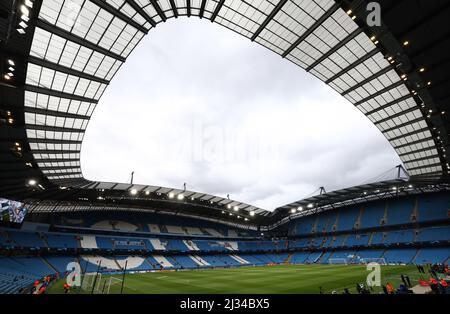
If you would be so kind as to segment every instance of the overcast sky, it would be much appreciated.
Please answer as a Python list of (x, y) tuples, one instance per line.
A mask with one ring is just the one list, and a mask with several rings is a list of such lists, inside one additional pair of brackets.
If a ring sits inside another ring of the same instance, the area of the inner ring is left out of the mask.
[(329, 191), (367, 182), (401, 162), (386, 139), (370, 121), (352, 105), (325, 84), (293, 64), (270, 51), (216, 24), (194, 18), (180, 18), (159, 25), (146, 36), (124, 64), (104, 94), (89, 124), (82, 147), (81, 163), (84, 176), (92, 180), (129, 182), (131, 171), (135, 170), (135, 183), (181, 188), (185, 181), (189, 190), (204, 192), (249, 203), (269, 210), (308, 196), (322, 185)]

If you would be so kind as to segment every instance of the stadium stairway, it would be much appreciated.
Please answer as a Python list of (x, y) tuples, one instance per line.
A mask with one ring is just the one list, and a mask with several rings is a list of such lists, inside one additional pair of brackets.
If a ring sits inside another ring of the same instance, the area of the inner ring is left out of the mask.
[(113, 257), (113, 259), (115, 263), (121, 271), (122, 270), (123, 270), (122, 266), (120, 265), (116, 258), (117, 257)]
[(45, 249), (46, 248), (50, 248), (49, 244), (45, 235), (46, 234), (40, 233), (38, 233), (39, 238), (41, 239), (44, 244)]
[(51, 264), (43, 257), (38, 257), (39, 259), (51, 269), (55, 272), (53, 273), (58, 273), (59, 271)]
[(293, 253), (289, 253), (288, 256), (283, 263), (284, 264), (290, 264), (293, 256)]
[(417, 249), (416, 253), (412, 259), (411, 258), (411, 263), (415, 263), (415, 261), (417, 257), (418, 256), (419, 256), (421, 249)]
[(325, 255), (325, 251), (322, 251), (314, 263), (322, 263), (322, 259)]
[(82, 237), (78, 236), (77, 235), (76, 240), (77, 247), (81, 249), (82, 247), (83, 249), (81, 242), (81, 238)]

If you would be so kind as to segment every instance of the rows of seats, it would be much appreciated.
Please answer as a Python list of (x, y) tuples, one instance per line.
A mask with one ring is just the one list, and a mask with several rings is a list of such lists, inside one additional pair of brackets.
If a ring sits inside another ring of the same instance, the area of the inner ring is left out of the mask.
[(400, 249), (345, 251), (327, 251), (284, 253), (268, 253), (252, 254), (246, 253), (205, 255), (193, 253), (184, 255), (116, 256), (85, 255), (77, 256), (13, 257), (0, 257), (0, 293), (17, 293), (22, 288), (30, 284), (35, 280), (56, 272), (63, 273), (68, 269), (68, 264), (75, 261), (80, 265), (82, 272), (93, 273), (98, 272), (121, 273), (126, 266), (128, 271), (147, 271), (163, 269), (192, 269), (218, 267), (254, 266), (286, 263), (295, 264), (327, 264), (332, 259), (346, 259), (350, 256), (357, 256), (361, 258), (382, 258), (388, 263), (415, 263), (419, 264), (428, 263), (443, 263), (448, 261), (450, 251), (446, 248), (424, 248), (420, 249)]
[(0, 293), (18, 293), (23, 288), (33, 283), (35, 280), (56, 272), (51, 266), (42, 259), (38, 257), (0, 257)]
[(424, 195), (379, 201), (374, 201), (358, 205), (352, 205), (339, 208), (339, 209), (299, 218), (290, 223), (289, 230), (290, 235), (307, 235), (313, 233), (325, 233), (337, 231), (346, 231), (380, 227), (381, 226), (402, 225), (419, 222), (440, 221), (449, 219), (450, 215), (450, 196), (442, 193), (430, 195)]
[(6, 235), (9, 240), (0, 242), (0, 246), (6, 248), (50, 248), (62, 250), (71, 249), (88, 249), (118, 250), (172, 251), (178, 251), (182, 252), (195, 251), (235, 251), (239, 250), (254, 251), (267, 251), (287, 248), (284, 241), (277, 242), (267, 241), (237, 241), (201, 240), (167, 239), (157, 238), (131, 237), (97, 235), (82, 235), (55, 233), (40, 233), (24, 231), (8, 230), (4, 229), (2, 234)]
[[(330, 263), (330, 259), (347, 259), (350, 257), (356, 256), (361, 259), (379, 259), (383, 258), (388, 264), (414, 264), (443, 263), (448, 262), (450, 255), (450, 250), (447, 248), (424, 248), (420, 249), (397, 249), (375, 250), (363, 250), (353, 251), (349, 250), (343, 251), (331, 251), (323, 252), (318, 262), (325, 264)], [(294, 253), (301, 258), (305, 258), (309, 253)]]
[(279, 251), (289, 249), (300, 249), (316, 248), (331, 249), (345, 247), (369, 247), (377, 245), (382, 245), (386, 246), (398, 244), (409, 244), (423, 242), (439, 243), (450, 240), (450, 226), (439, 226), (417, 229), (394, 230), (386, 232), (378, 231), (353, 234), (345, 234), (310, 237), (287, 241), (283, 240), (276, 241), (262, 240), (240, 241), (201, 240), (151, 238), (137, 237), (129, 237), (98, 235), (78, 235), (54, 233), (40, 233), (12, 230), (3, 230), (2, 235), (8, 239), (0, 242), (0, 246), (6, 248), (16, 247), (37, 249), (38, 248), (51, 248), (60, 250), (71, 249), (99, 249), (113, 251), (170, 251), (189, 252), (193, 251), (212, 252), (226, 252), (235, 251), (246, 252)]
[(51, 218), (54, 225), (90, 228), (100, 230), (105, 230), (131, 232), (146, 232), (154, 234), (186, 235), (197, 236), (220, 237), (253, 237), (258, 236), (257, 231), (230, 228), (224, 225), (207, 221), (201, 221), (184, 217), (173, 216), (169, 215), (150, 214), (141, 213), (133, 215), (129, 215), (124, 213), (117, 212), (113, 213), (92, 213), (92, 215), (87, 216), (76, 213), (55, 214)]
[(430, 227), (419, 229), (396, 230), (387, 232), (375, 232), (352, 234), (346, 234), (332, 235), (317, 237), (302, 238), (297, 240), (289, 240), (289, 248), (319, 248), (330, 249), (344, 247), (368, 247), (376, 245), (383, 245), (387, 246), (397, 244), (408, 244), (424, 242), (441, 243), (448, 242), (450, 239), (450, 226), (439, 226), (437, 227)]

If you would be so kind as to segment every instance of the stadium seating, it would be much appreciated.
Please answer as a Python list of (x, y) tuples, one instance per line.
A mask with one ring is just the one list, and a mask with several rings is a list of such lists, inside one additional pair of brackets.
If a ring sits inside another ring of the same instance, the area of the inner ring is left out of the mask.
[(31, 232), (27, 232), (15, 231), (10, 230), (9, 232), (8, 230), (9, 238), (13, 241), (9, 244), (12, 246), (19, 247), (24, 247), (37, 249), (39, 248), (46, 247), (45, 243), (43, 242), (38, 233)]
[(415, 241), (418, 242), (436, 242), (449, 241), (450, 239), (450, 226), (446, 227), (433, 227), (421, 229), (416, 230), (416, 234)]
[(382, 202), (374, 202), (366, 204), (363, 208), (360, 220), (359, 229), (378, 227), (381, 225), (380, 223), (384, 217), (385, 208), (384, 207)]
[(417, 221), (421, 222), (426, 221), (430, 221), (441, 220), (450, 218), (450, 213), (449, 215), (450, 207), (450, 195), (440, 194), (438, 195), (426, 196), (422, 196), (418, 198), (418, 214)]
[(76, 241), (76, 237), (72, 235), (54, 234), (50, 234), (50, 233), (45, 236), (48, 246), (53, 248), (62, 249), (74, 249), (78, 248), (78, 245)]
[(402, 198), (395, 200), (389, 200), (387, 207), (387, 217), (386, 224), (390, 225), (394, 225), (410, 223), (413, 212), (415, 200), (410, 198)]
[(412, 263), (413, 259), (416, 255), (418, 250), (414, 249), (389, 249), (391, 250), (387, 250), (383, 256), (387, 263), (398, 263), (405, 264)]
[(54, 217), (59, 224), (57, 230), (33, 232), (27, 230), (0, 228), (0, 248), (4, 250), (22, 250), (33, 251), (32, 257), (0, 257), (0, 293), (15, 293), (35, 280), (49, 274), (66, 272), (68, 263), (75, 261), (79, 263), (83, 272), (96, 272), (121, 273), (127, 264), (127, 271), (137, 272), (165, 269), (193, 269), (217, 267), (238, 267), (252, 265), (285, 264), (324, 264), (342, 261), (350, 263), (373, 259), (383, 259), (389, 264), (439, 263), (449, 260), (450, 227), (448, 223), (448, 210), (450, 198), (443, 194), (435, 197), (416, 196), (343, 207), (335, 210), (298, 218), (288, 223), (285, 229), (290, 237), (273, 240), (261, 236), (255, 231), (242, 230), (218, 224), (179, 217), (168, 217), (156, 215), (151, 219), (146, 216), (138, 216), (109, 213), (104, 216), (97, 214), (87, 217), (80, 214)]
[(0, 257), (0, 293), (17, 293), (20, 289), (33, 283), (35, 279), (41, 278), (50, 274), (54, 274), (55, 270), (45, 263), (42, 259), (35, 257)]
[(356, 223), (360, 213), (360, 208), (356, 207), (350, 207), (346, 208), (343, 208), (339, 209), (338, 214), (338, 221), (336, 231), (345, 231), (354, 229)]
[(444, 263), (449, 261), (450, 256), (450, 252), (449, 248), (421, 248), (423, 249), (419, 249), (419, 251), (416, 257), (413, 262), (417, 264), (436, 263)]

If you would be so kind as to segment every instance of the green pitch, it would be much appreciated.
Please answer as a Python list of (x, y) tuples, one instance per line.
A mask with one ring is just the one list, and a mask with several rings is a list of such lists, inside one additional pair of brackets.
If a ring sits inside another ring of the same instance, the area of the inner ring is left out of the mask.
[[(279, 266), (247, 267), (228, 269), (172, 271), (135, 274), (127, 274), (125, 277), (123, 293), (136, 294), (150, 293), (155, 294), (176, 294), (180, 293), (209, 294), (243, 294), (247, 293), (251, 294), (266, 293), (272, 294), (319, 293), (320, 286), (326, 294), (336, 290), (341, 293), (344, 288), (349, 288), (351, 292), (356, 292), (355, 286), (357, 282), (365, 283), (368, 272), (364, 266), (330, 265), (281, 265)], [(396, 287), (401, 283), (400, 274), (408, 274), (414, 286), (417, 282), (419, 275), (415, 266), (381, 266), (381, 283), (391, 282)], [(63, 293), (63, 281), (61, 280), (49, 288), (49, 293)], [(111, 285), (110, 293), (120, 293), (120, 282), (115, 285)], [(105, 274), (100, 280), (99, 291), (101, 291), (105, 281), (109, 280)], [(114, 278), (122, 279), (121, 275), (114, 275)], [(380, 288), (375, 288), (375, 293), (383, 290)], [(86, 289), (83, 293), (91, 293), (90, 289)], [(77, 293), (75, 290), (70, 293)]]

